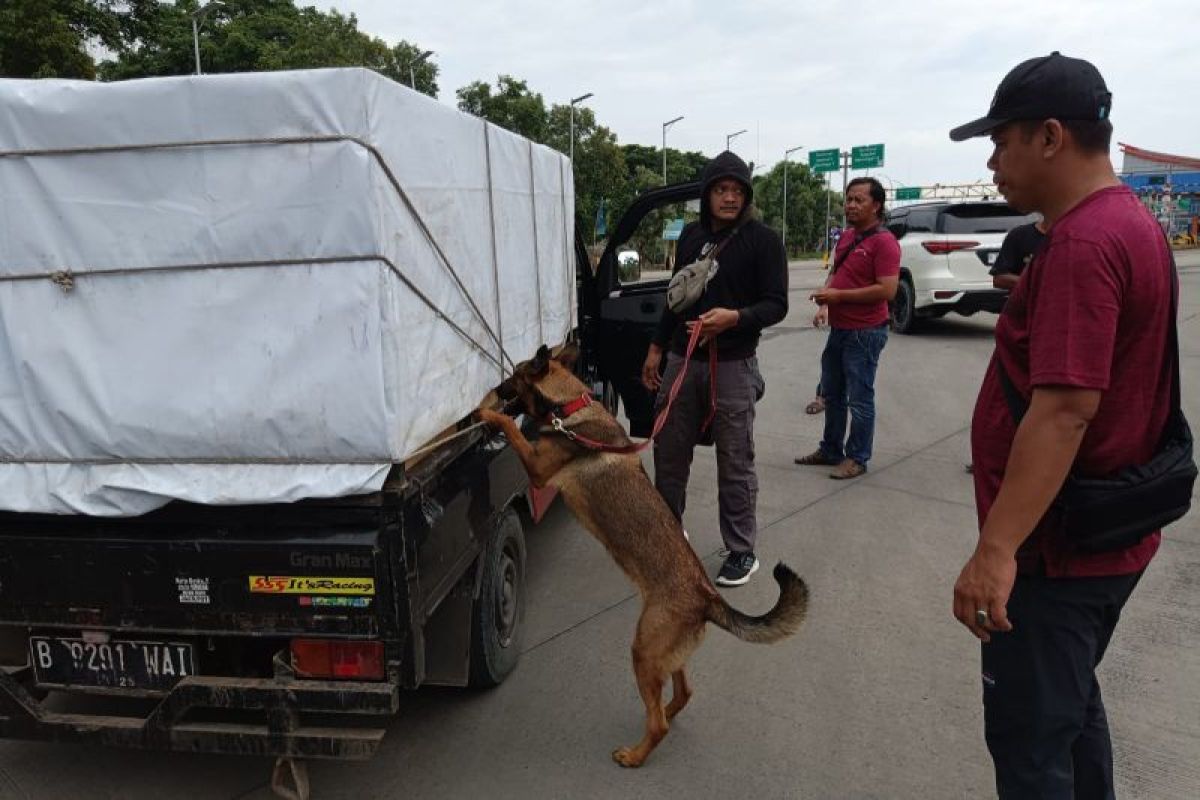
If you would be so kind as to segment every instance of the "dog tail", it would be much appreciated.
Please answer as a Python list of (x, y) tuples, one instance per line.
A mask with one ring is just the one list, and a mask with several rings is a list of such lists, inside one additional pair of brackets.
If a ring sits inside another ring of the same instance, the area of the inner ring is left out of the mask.
[(762, 616), (751, 616), (734, 609), (718, 594), (709, 605), (707, 619), (745, 642), (770, 644), (793, 634), (799, 629), (806, 616), (809, 599), (809, 590), (806, 584), (793, 570), (780, 561), (774, 568), (773, 575), (780, 587), (780, 595), (774, 607)]

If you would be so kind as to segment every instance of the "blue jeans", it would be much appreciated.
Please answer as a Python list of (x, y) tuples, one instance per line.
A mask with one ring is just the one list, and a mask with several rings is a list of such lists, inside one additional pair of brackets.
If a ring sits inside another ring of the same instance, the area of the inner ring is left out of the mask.
[[(831, 329), (821, 361), (822, 370), (821, 387), (826, 403), (824, 435), (819, 449), (828, 460), (838, 462), (847, 457), (864, 466), (871, 459), (875, 419), (874, 382), (880, 355), (887, 341), (888, 327), (884, 324), (874, 328), (862, 329)], [(850, 417), (850, 433), (846, 440), (847, 411)]]

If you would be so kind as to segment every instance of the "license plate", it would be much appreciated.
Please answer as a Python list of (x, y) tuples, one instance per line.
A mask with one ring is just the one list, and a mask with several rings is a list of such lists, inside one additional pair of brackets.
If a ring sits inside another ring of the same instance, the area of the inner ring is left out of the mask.
[(169, 689), (181, 678), (195, 673), (192, 645), (187, 643), (115, 640), (100, 642), (66, 638), (30, 637), (30, 653), (37, 683), (50, 685), (154, 689)]

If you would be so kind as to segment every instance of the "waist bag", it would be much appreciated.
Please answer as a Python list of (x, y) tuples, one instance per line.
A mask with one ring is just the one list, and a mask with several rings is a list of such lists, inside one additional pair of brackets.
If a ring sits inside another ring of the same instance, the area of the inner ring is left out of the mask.
[[(1172, 365), (1171, 409), (1154, 455), (1145, 463), (1125, 467), (1109, 475), (1097, 477), (1080, 476), (1072, 469), (1052, 506), (1058, 513), (1066, 536), (1080, 551), (1094, 553), (1125, 549), (1136, 544), (1149, 534), (1183, 517), (1190, 509), (1193, 486), (1198, 472), (1193, 456), (1193, 437), (1181, 407), (1179, 353), (1176, 323), (1178, 296), (1178, 278), (1172, 253), (1172, 298), (1169, 319), (1169, 357)], [(1019, 394), (1001, 363), (997, 360), (998, 374), (1011, 415), (1018, 426), (1029, 405)]]
[(714, 273), (712, 269), (717, 256), (738, 232), (739, 228), (734, 228), (727, 237), (711, 248), (707, 255), (679, 269), (670, 280), (667, 291), (667, 304), (671, 311), (678, 314), (695, 304), (703, 294)]

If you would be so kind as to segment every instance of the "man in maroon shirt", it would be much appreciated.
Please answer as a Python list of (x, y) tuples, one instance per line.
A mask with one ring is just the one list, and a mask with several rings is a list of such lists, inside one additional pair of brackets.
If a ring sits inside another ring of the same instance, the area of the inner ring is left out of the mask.
[[(835, 465), (829, 477), (846, 480), (864, 474), (872, 452), (875, 416), (874, 381), (879, 359), (887, 340), (888, 304), (897, 291), (900, 261), (899, 244), (882, 224), (885, 196), (883, 186), (874, 178), (857, 178), (848, 184), (845, 200), (845, 212), (849, 227), (838, 240), (831, 275), (825, 286), (811, 296), (826, 311), (830, 331), (822, 358), (821, 391), (826, 403), (824, 436), (816, 452), (794, 459), (798, 465)], [(851, 418), (849, 437), (846, 437), (847, 410)]]
[[(1002, 194), (1017, 210), (1043, 213), (1049, 236), (1011, 295), (996, 327), (996, 348), (978, 397), (971, 429), (975, 488), (980, 530), (977, 546), (954, 586), (954, 616), (981, 640), (986, 742), (993, 758), (1000, 798), (1113, 798), (1112, 749), (1096, 671), (1123, 606), (1161, 542), (1157, 531), (1123, 551), (1083, 554), (1065, 536), (1052, 505), (1069, 472), (1098, 477), (1151, 458), (1170, 411), (1172, 363), (1169, 345), (1172, 263), (1162, 232), (1134, 195), (1115, 177), (1109, 156), (1111, 95), (1093, 64), (1056, 53), (1019, 64), (1002, 81), (986, 117), (951, 131), (953, 141), (989, 134), (994, 146), (988, 165)], [(1018, 425), (1006, 402), (1001, 369), (1029, 408)]]

